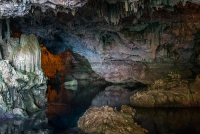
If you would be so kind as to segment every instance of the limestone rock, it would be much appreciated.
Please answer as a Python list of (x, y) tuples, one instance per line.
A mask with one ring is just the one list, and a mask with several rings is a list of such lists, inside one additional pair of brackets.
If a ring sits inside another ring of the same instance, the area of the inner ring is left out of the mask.
[(93, 107), (89, 108), (79, 120), (78, 122), (78, 126), (83, 132), (88, 133), (98, 133), (113, 134), (111, 133), (120, 134), (144, 134), (145, 132), (145, 130), (140, 127), (134, 120), (135, 110), (134, 111), (131, 107), (123, 105), (120, 112), (115, 110), (112, 108), (107, 106), (99, 107)]

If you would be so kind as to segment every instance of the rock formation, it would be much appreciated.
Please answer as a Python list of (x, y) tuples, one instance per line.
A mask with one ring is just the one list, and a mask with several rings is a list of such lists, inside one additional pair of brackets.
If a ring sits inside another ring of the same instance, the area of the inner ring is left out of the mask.
[(142, 129), (134, 120), (135, 111), (130, 107), (125, 105), (123, 105), (120, 112), (112, 108), (107, 106), (99, 107), (93, 107), (89, 108), (79, 120), (78, 122), (78, 126), (83, 132), (88, 133), (104, 133), (109, 134), (113, 133), (120, 134), (143, 134), (145, 133), (145, 129)]
[(28, 72), (31, 72), (40, 73), (41, 67), (41, 49), (38, 42), (36, 37), (33, 35), (28, 36), (26, 35), (21, 35), (20, 42), (19, 46), (15, 47), (13, 52), (12, 61), (13, 64), (16, 69)]
[(46, 100), (45, 96), (46, 92), (46, 79), (41, 69), (41, 50), (37, 40), (36, 36), (32, 35), (22, 35), (19, 43), (16, 39), (12, 38), (3, 40), (1, 45), (3, 49), (3, 59), (0, 60), (0, 83), (0, 87), (1, 93), (0, 91), (1, 101), (1, 115), (10, 114), (21, 117), (25, 117), (29, 114), (38, 111), (42, 108), (44, 108), (46, 104)]

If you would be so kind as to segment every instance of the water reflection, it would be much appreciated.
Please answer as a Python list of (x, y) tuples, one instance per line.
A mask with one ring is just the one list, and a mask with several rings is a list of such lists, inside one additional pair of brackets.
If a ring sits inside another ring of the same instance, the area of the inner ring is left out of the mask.
[(135, 119), (138, 124), (145, 128), (149, 131), (149, 134), (199, 134), (200, 132), (200, 109), (198, 108), (136, 108), (136, 112)]
[(29, 117), (30, 118), (20, 119), (15, 118), (13, 119), (8, 119), (4, 120), (0, 119), (0, 133), (3, 134), (43, 134), (49, 134), (51, 132), (49, 128), (48, 130), (48, 121), (46, 117), (45, 111), (41, 111), (37, 113)]
[(129, 90), (122, 87), (118, 85), (119, 86), (110, 86), (106, 87), (104, 91), (101, 92), (97, 95), (95, 97), (92, 101), (92, 105), (95, 106), (101, 106), (99, 107), (106, 105), (110, 106), (111, 107), (115, 107), (119, 109), (121, 106), (122, 105), (128, 105), (130, 104), (130, 100), (129, 98), (136, 92), (134, 91), (129, 91)]
[[(44, 110), (38, 113), (33, 115), (29, 118), (21, 120), (19, 119), (14, 119), (0, 120), (0, 133), (3, 134), (20, 134), (39, 134), (43, 133), (46, 134), (53, 133), (57, 134), (62, 133), (69, 133), (73, 134), (78, 133), (77, 122), (80, 117), (91, 105), (97, 105), (99, 106), (107, 104), (114, 107), (126, 103), (127, 105), (129, 96), (134, 93), (119, 86), (110, 86), (106, 88), (102, 85), (94, 84), (92, 85), (86, 82), (82, 82), (82, 85), (78, 87), (76, 91), (63, 88), (60, 89), (59, 92), (55, 89), (48, 91), (50, 98), (47, 112), (50, 128), (47, 123), (48, 123)], [(135, 108), (136, 110), (135, 121), (144, 128), (146, 128), (149, 132), (149, 134), (200, 134), (200, 109), (194, 108), (153, 108)], [(61, 87), (63, 85), (58, 85)]]
[[(55, 129), (54, 132), (58, 134), (72, 128), (77, 127), (77, 122), (78, 120), (82, 115), (91, 105), (91, 103), (94, 97), (100, 92), (105, 89), (105, 83), (100, 84), (98, 81), (98, 87), (96, 82), (90, 83), (92, 82), (83, 81), (79, 81), (78, 84), (77, 90), (75, 90), (67, 89), (63, 84), (59, 85), (54, 85), (50, 84), (48, 90), (47, 94), (48, 100), (48, 107), (47, 114), (49, 122), (50, 125)], [(60, 87), (60, 90), (57, 90), (57, 87)]]

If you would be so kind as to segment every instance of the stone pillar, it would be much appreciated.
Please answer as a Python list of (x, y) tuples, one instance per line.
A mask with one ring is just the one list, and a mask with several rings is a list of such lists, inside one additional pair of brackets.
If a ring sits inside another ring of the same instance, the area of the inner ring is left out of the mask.
[(2, 19), (0, 19), (0, 44), (2, 41)]
[(6, 38), (9, 39), (10, 39), (10, 18), (7, 18), (6, 20), (7, 32)]

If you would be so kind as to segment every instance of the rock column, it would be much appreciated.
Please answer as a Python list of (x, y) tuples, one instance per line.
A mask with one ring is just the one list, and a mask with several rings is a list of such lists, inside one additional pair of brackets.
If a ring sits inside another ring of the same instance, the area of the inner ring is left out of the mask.
[(6, 37), (8, 39), (10, 39), (10, 20), (11, 19), (7, 18), (6, 21), (7, 28)]
[(0, 18), (0, 42), (2, 42), (2, 20)]

